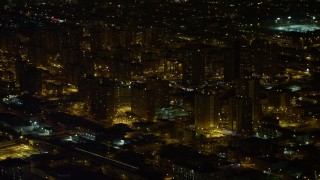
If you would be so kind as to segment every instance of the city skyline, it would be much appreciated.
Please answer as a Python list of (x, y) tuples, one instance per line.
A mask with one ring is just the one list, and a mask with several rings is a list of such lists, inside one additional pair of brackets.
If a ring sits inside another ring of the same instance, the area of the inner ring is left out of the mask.
[(319, 0), (279, 1), (167, 0), (134, 0), (130, 1), (110, 0), (47, 0), (7, 0), (0, 2), (0, 179), (214, 179), (319, 179), (320, 125), (320, 25)]

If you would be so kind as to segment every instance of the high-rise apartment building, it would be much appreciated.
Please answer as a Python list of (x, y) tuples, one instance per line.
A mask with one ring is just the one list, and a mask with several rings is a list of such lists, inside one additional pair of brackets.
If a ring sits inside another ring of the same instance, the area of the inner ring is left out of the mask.
[(195, 119), (195, 125), (197, 128), (201, 128), (206, 129), (211, 127), (218, 126), (219, 116), (220, 110), (221, 112), (221, 107), (219, 98), (218, 94), (211, 95), (209, 94), (196, 94), (195, 97), (195, 105), (194, 109)]
[(106, 120), (107, 122), (111, 122), (115, 115), (116, 99), (116, 82), (110, 79), (102, 77), (82, 77), (80, 83), (79, 90), (80, 96), (81, 94), (82, 99), (86, 104), (87, 105), (91, 115), (99, 119)]
[(252, 100), (251, 98), (239, 97), (235, 97), (230, 99), (229, 103), (230, 111), (230, 118), (229, 116), (230, 121), (231, 129), (241, 134), (250, 134), (252, 131)]

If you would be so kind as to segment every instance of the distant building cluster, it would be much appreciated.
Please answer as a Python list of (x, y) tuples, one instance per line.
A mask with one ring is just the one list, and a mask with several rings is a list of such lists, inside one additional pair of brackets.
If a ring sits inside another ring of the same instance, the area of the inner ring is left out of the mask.
[(38, 0), (7, 0), (0, 3), (0, 178), (11, 179), (79, 179), (83, 178), (106, 179), (110, 178), (123, 179), (235, 179), (239, 178), (256, 179), (319, 179), (320, 101), (320, 30), (319, 13), (320, 1), (281, 1), (265, 0), (260, 1), (188, 0), (56, 0), (44, 1)]

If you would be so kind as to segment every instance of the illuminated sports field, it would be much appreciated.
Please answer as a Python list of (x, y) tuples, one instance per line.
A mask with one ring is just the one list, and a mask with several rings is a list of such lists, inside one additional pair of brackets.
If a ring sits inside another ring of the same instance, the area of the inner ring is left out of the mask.
[(293, 25), (283, 25), (275, 26), (271, 27), (271, 29), (279, 31), (292, 32), (302, 32), (300, 33), (310, 32), (318, 30), (320, 30), (320, 26), (318, 25), (313, 24), (311, 25), (291, 24)]

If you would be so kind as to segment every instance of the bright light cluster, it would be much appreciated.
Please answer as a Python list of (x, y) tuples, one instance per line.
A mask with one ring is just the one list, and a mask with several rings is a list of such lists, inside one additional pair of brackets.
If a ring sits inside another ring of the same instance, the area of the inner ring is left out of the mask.
[(301, 33), (314, 31), (319, 30), (320, 30), (320, 26), (316, 25), (302, 25), (297, 24), (293, 25), (281, 25), (272, 27), (272, 29), (279, 31), (294, 32), (301, 32)]

